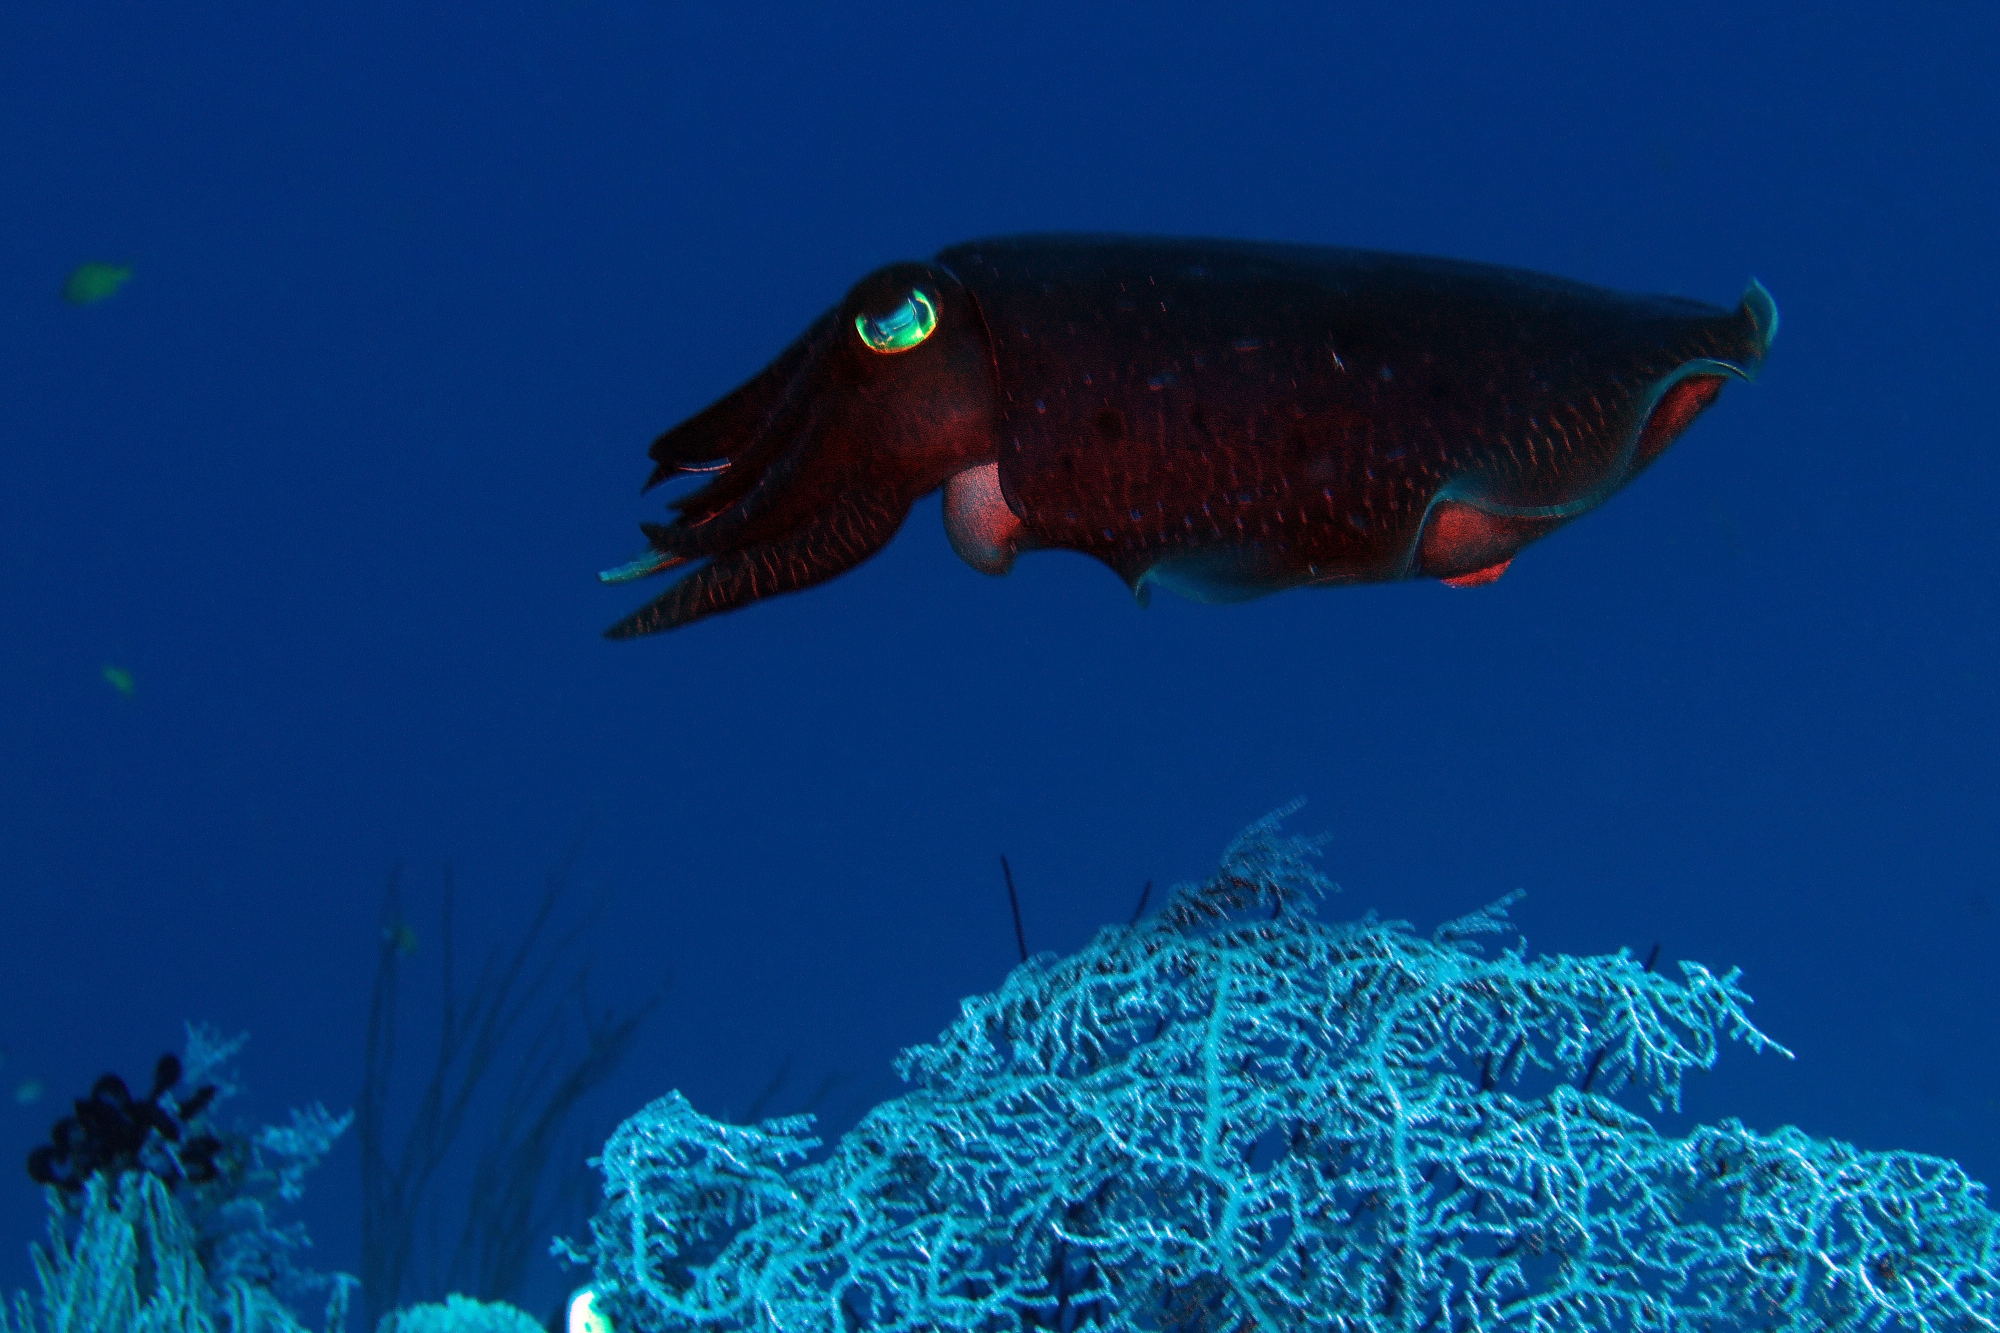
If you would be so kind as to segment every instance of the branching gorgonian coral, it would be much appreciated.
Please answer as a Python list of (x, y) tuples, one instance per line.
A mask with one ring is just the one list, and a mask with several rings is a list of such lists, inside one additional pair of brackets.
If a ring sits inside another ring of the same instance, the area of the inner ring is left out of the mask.
[(588, 1245), (565, 1252), (594, 1266), (598, 1301), (620, 1330), (979, 1330), (1097, 1327), (1142, 1330), (1490, 1330), (1993, 1329), (2000, 1318), (2000, 1228), (1977, 1186), (1950, 1162), (1905, 1153), (1865, 1153), (1788, 1128), (1764, 1135), (1729, 1121), (1672, 1139), (1612, 1097), (1627, 1088), (1661, 1108), (1676, 1101), (1683, 1073), (1714, 1063), (1722, 1037), (1775, 1047), (1749, 1020), (1737, 977), (1683, 962), (1674, 981), (1631, 957), (1530, 957), (1519, 942), (1488, 957), (1481, 942), (1506, 931), (1505, 901), (1419, 938), (1402, 922), (1319, 923), (1309, 909), (1329, 885), (1312, 867), (1313, 844), (1279, 835), (1275, 815), (1239, 837), (1208, 885), (1178, 890), (1154, 918), (1106, 931), (1072, 958), (1034, 958), (898, 1066), (916, 1090), (877, 1108), (817, 1162), (807, 1116), (736, 1127), (705, 1118), (673, 1094), (626, 1121), (601, 1154), (607, 1194)]

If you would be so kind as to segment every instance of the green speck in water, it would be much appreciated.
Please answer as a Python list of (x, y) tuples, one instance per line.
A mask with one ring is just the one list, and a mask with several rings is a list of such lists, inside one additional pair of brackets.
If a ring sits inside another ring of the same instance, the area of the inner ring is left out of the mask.
[(133, 271), (130, 267), (95, 262), (80, 264), (68, 277), (63, 292), (65, 299), (73, 304), (82, 305), (94, 304), (112, 296), (132, 277)]
[(101, 677), (114, 688), (124, 698), (131, 699), (135, 691), (135, 679), (129, 671), (116, 666), (105, 666)]
[(399, 921), (392, 926), (385, 926), (383, 932), (384, 941), (392, 946), (399, 955), (407, 957), (414, 954), (418, 950), (419, 941), (413, 927), (406, 921)]

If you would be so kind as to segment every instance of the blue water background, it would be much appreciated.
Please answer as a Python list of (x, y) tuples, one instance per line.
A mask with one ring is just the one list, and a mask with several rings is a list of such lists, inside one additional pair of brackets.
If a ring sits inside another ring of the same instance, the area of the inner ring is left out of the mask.
[[(1012, 858), (1030, 948), (1068, 951), (1131, 911), (1141, 884), (1200, 877), (1241, 825), (1297, 794), (1346, 893), (1325, 908), (1437, 921), (1525, 887), (1518, 918), (1541, 950), (1638, 950), (1744, 968), (1760, 1022), (1799, 1058), (1730, 1052), (1688, 1091), (1688, 1111), (1947, 1155), (2000, 1182), (2000, 889), (1995, 878), (1996, 328), (1996, 13), (1989, 6), (810, 5), (113, 5), (76, 2), (0, 12), (0, 1178), (0, 1282), (22, 1283), (40, 1201), (15, 1162), (98, 1072), (139, 1075), (192, 1017), (251, 1034), (244, 1115), (354, 1102), (384, 873), (401, 863), (413, 897), (412, 1020), (427, 1022), (440, 870), (455, 866), (468, 956), (512, 938), (548, 871), (577, 843), (571, 908), (609, 902), (587, 943), (600, 1002), (672, 988), (621, 1074), (579, 1112), (591, 1135), (673, 1087), (710, 1112), (741, 1114), (789, 1060), (778, 1112), (842, 1075), (821, 1109), (836, 1129), (897, 1087), (889, 1062), (1016, 961), (997, 856)], [(647, 441), (751, 374), (868, 269), (979, 235), (1056, 228), (1269, 238), (1453, 255), (1730, 304), (1753, 273), (1777, 295), (1785, 323), (1761, 383), (1737, 387), (1644, 479), (1474, 593), (1414, 583), (1141, 611), (1106, 570), (1072, 554), (1036, 554), (996, 581), (953, 558), (930, 499), (885, 554), (834, 584), (654, 640), (608, 645), (597, 633), (649, 594), (592, 580), (637, 548)], [(358, 1266), (356, 1151), (347, 1143), (314, 1181), (306, 1208), (321, 1265)], [(133, 264), (125, 291), (88, 309), (59, 299), (64, 275), (90, 259)]]

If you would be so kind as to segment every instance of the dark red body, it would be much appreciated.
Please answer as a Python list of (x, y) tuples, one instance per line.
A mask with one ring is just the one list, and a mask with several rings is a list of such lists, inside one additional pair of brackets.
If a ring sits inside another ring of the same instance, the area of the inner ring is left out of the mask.
[[(1206, 600), (1230, 600), (1301, 585), (1436, 576), (1457, 583), (1490, 581), (1521, 546), (1601, 502), (1651, 462), (1731, 378), (1753, 376), (1775, 331), (1776, 309), (1757, 285), (1734, 312), (1675, 298), (1630, 296), (1521, 271), (1360, 251), (1235, 242), (1051, 236), (980, 241), (874, 274), (761, 376), (656, 442), (654, 482), (695, 470), (721, 474), (678, 503), (675, 523), (649, 528), (648, 569), (709, 560), (612, 633), (658, 630), (839, 574), (885, 544), (917, 497), (945, 483), (953, 542), (977, 568), (1004, 573), (1016, 551), (1059, 546), (1099, 557), (1143, 596), (1154, 581)], [(855, 333), (855, 316), (881, 313), (919, 289), (938, 307), (937, 331), (911, 350), (879, 354)]]

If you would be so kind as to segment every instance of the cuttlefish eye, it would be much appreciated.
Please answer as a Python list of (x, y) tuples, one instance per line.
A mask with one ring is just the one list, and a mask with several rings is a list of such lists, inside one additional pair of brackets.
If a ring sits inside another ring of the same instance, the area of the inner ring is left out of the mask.
[(862, 341), (873, 351), (885, 355), (905, 351), (920, 345), (934, 332), (937, 322), (936, 306), (932, 297), (921, 288), (913, 288), (900, 305), (884, 316), (856, 315), (855, 327)]

